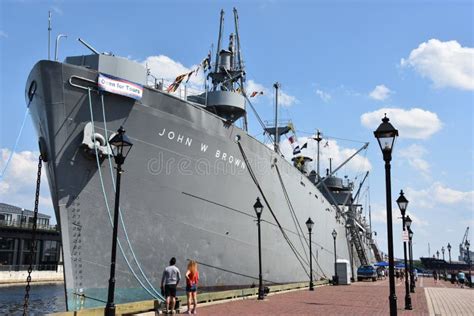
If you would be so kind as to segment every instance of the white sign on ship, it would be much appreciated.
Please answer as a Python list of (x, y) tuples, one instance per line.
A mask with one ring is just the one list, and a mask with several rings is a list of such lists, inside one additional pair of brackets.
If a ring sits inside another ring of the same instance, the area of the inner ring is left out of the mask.
[(105, 91), (116, 94), (126, 96), (132, 98), (136, 100), (141, 100), (143, 93), (143, 88), (141, 85), (112, 76), (99, 73), (98, 84), (99, 90)]

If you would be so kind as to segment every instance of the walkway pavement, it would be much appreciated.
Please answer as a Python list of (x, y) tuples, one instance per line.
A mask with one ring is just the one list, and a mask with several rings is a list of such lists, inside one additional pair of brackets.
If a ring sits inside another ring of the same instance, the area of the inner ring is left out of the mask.
[[(303, 290), (288, 292), (281, 294), (270, 295), (263, 301), (258, 301), (254, 298), (241, 299), (219, 304), (198, 306), (198, 315), (342, 315), (389, 315), (388, 292), (388, 279), (380, 281), (374, 282), (357, 282), (349, 286), (326, 286), (316, 288), (314, 292)], [(397, 302), (399, 315), (474, 315), (474, 290), (457, 288), (448, 282), (440, 281), (435, 285), (433, 278), (420, 278), (417, 284), (416, 293), (411, 293), (413, 310), (409, 311), (404, 310), (404, 281), (396, 281)]]
[(430, 315), (474, 315), (474, 291), (470, 289), (462, 289), (438, 288), (431, 287), (425, 289), (426, 298), (428, 302), (429, 312)]

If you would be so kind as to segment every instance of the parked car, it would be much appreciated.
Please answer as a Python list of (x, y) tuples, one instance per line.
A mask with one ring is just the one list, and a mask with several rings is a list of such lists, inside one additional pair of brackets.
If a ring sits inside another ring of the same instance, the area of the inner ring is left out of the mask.
[(376, 268), (372, 265), (361, 265), (357, 270), (357, 280), (360, 281), (364, 280), (365, 279), (371, 279), (372, 281), (376, 281), (377, 279), (377, 273)]

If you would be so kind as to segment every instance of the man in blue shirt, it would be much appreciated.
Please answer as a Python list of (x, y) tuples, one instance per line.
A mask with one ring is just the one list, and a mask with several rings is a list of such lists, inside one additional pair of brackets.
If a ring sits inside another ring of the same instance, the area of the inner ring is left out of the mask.
[(177, 260), (173, 257), (170, 261), (169, 266), (165, 268), (162, 278), (161, 282), (161, 286), (162, 292), (164, 286), (164, 294), (166, 298), (166, 311), (172, 314), (175, 314), (176, 292), (177, 286), (181, 278), (179, 269), (175, 265)]

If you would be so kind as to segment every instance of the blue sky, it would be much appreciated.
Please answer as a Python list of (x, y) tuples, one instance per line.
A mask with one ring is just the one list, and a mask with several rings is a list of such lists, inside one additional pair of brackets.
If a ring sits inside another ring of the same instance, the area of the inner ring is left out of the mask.
[[(395, 146), (392, 168), (393, 201), (397, 198), (399, 190), (403, 188), (409, 201), (408, 211), (414, 218), (415, 256), (427, 256), (429, 242), (432, 254), (450, 241), (453, 246), (453, 258), (457, 256), (459, 243), (467, 226), (474, 230), (473, 152), (474, 28), (473, 2), (353, 1), (165, 1), (25, 1), (0, 1), (0, 151), (0, 166), (4, 166), (19, 130), (25, 112), (24, 87), (29, 71), (38, 60), (47, 58), (47, 14), (50, 9), (53, 15), (52, 43), (59, 32), (69, 36), (61, 42), (60, 57), (89, 53), (76, 39), (82, 37), (100, 51), (108, 51), (148, 64), (155, 74), (169, 79), (198, 64), (206, 56), (211, 44), (217, 41), (219, 11), (222, 7), (226, 12), (224, 43), (232, 29), (232, 6), (239, 10), (242, 53), (247, 69), (248, 89), (262, 89), (266, 93), (255, 100), (255, 105), (263, 120), (273, 120), (272, 85), (276, 80), (282, 84), (282, 119), (292, 119), (301, 141), (318, 127), (325, 135), (371, 143), (367, 152), (363, 152), (358, 161), (342, 169), (338, 174), (359, 181), (364, 170), (370, 169), (370, 197), (373, 226), (382, 249), (386, 248), (384, 168), (381, 154), (372, 133), (385, 111), (401, 135)], [(0, 201), (32, 209), (37, 138), (29, 118), (11, 164), (0, 185)], [(327, 137), (329, 145), (322, 165), (326, 168), (328, 156), (340, 162), (353, 150), (360, 148), (360, 143)], [(394, 227), (396, 256), (402, 257), (401, 224), (397, 218)], [(42, 194), (42, 211), (52, 214), (47, 189), (45, 185)], [(262, 130), (250, 114), (250, 134), (260, 135)], [(394, 214), (400, 214), (394, 204)]]

